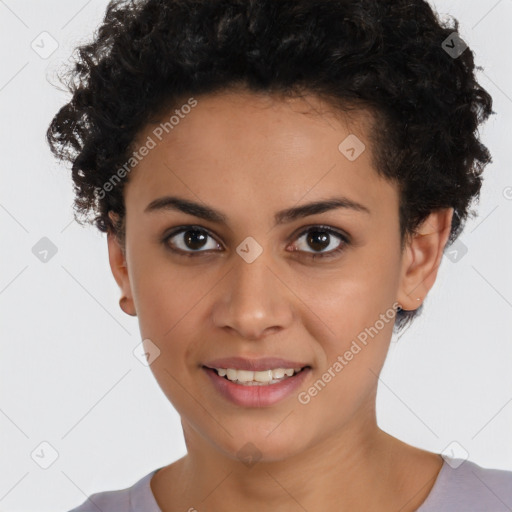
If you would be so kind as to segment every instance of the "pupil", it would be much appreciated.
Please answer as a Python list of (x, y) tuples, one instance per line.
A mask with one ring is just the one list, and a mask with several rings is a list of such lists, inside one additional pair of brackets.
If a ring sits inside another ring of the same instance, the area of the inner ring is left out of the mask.
[[(308, 241), (313, 249), (320, 251), (329, 245), (328, 240), (330, 235), (324, 231), (313, 231), (309, 233)], [(315, 236), (311, 233), (318, 234)]]
[[(187, 246), (191, 249), (200, 249), (204, 244), (206, 240), (206, 235), (202, 232), (198, 230), (190, 230), (185, 233), (185, 242)], [(200, 244), (197, 246), (194, 244)]]

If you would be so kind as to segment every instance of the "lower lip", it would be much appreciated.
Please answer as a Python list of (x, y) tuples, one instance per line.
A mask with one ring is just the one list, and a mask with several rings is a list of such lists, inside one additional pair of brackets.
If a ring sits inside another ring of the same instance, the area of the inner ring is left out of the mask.
[(265, 385), (244, 385), (238, 384), (218, 375), (215, 370), (209, 368), (203, 367), (218, 392), (234, 404), (239, 406), (250, 407), (262, 407), (271, 406), (288, 397), (301, 385), (309, 373), (312, 368), (305, 368), (300, 372), (293, 376), (289, 377), (278, 383)]

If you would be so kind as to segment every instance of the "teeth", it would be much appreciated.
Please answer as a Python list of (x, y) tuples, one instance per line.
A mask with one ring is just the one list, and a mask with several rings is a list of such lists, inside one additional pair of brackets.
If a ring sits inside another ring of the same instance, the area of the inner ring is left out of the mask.
[(294, 375), (294, 373), (300, 372), (302, 368), (283, 368), (271, 369), (260, 371), (239, 370), (230, 368), (214, 368), (220, 377), (225, 377), (229, 380), (235, 382), (245, 385), (257, 385), (274, 384)]
[(286, 374), (286, 370), (281, 368), (279, 368), (274, 370), (273, 369), (272, 374), (274, 379), (279, 379), (283, 378)]
[(229, 380), (237, 380), (237, 370), (235, 369), (227, 369), (226, 371), (226, 375)]

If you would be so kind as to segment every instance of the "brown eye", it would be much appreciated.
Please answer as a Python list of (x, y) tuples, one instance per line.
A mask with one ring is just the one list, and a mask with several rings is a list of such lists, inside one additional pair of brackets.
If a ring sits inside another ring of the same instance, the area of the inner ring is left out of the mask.
[[(309, 257), (313, 259), (318, 258), (328, 258), (336, 256), (339, 252), (343, 251), (350, 242), (349, 238), (341, 233), (330, 228), (319, 226), (314, 226), (301, 233), (298, 238), (299, 242), (295, 244), (293, 252), (304, 253)], [(163, 237), (162, 242), (167, 248), (174, 253), (183, 256), (198, 256), (202, 254), (217, 250), (223, 250), (221, 246), (208, 231), (202, 228), (194, 226), (184, 226)]]
[[(349, 242), (348, 238), (340, 233), (329, 228), (319, 226), (317, 227), (310, 228), (306, 231), (302, 232), (298, 239), (303, 241), (295, 245), (298, 247), (295, 251), (304, 252), (309, 256), (313, 258), (327, 258), (335, 256), (338, 253), (342, 251)], [(312, 249), (311, 251), (307, 249)]]
[[(173, 251), (179, 253), (188, 253), (187, 256), (196, 253), (206, 252), (206, 250), (215, 250), (219, 245), (206, 230), (194, 227), (185, 227), (187, 228), (182, 228), (166, 236), (162, 241)], [(213, 243), (208, 246), (208, 239), (212, 239)]]

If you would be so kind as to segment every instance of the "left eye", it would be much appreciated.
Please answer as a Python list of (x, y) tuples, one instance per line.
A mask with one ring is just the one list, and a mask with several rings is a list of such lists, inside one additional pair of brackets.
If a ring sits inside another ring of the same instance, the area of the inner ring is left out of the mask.
[[(344, 235), (332, 229), (320, 226), (315, 226), (304, 231), (297, 238), (298, 242), (292, 252), (305, 252), (308, 257), (314, 258), (325, 258), (332, 257), (343, 250), (349, 243), (349, 239)], [(191, 226), (179, 229), (164, 237), (162, 241), (171, 251), (179, 255), (186, 256), (198, 256), (202, 253), (211, 250), (216, 250), (220, 245), (205, 229), (197, 227)], [(212, 238), (212, 245), (208, 247), (208, 238)], [(304, 250), (308, 246), (313, 249), (312, 251)], [(177, 242), (169, 242), (176, 237)], [(338, 240), (336, 244), (333, 236)]]
[[(343, 250), (344, 248), (349, 242), (348, 238), (342, 234), (329, 228), (325, 228), (320, 226), (318, 227), (310, 228), (299, 236), (298, 240), (304, 239), (304, 242), (301, 247), (310, 246), (308, 247), (313, 247), (314, 250), (310, 252), (306, 250), (305, 252), (312, 258), (327, 258), (332, 257)], [(333, 238), (333, 236), (338, 239), (338, 244)], [(332, 250), (323, 251), (328, 248)], [(297, 250), (304, 250), (300, 248)]]

